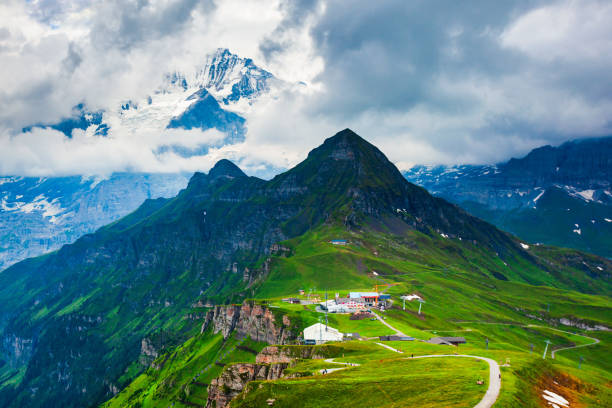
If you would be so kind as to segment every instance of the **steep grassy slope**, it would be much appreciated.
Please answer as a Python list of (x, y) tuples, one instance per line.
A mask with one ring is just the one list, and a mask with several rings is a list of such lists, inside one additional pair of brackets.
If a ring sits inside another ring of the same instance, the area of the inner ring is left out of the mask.
[(224, 341), (221, 334), (214, 335), (209, 331), (197, 335), (175, 349), (159, 357), (148, 370), (138, 377), (126, 388), (114, 398), (102, 406), (107, 408), (132, 406), (147, 407), (165, 407), (174, 403), (177, 407), (188, 406), (192, 404), (205, 405), (207, 398), (207, 386), (213, 378), (217, 377), (221, 373), (224, 364), (231, 362), (254, 362), (256, 355), (243, 349), (248, 349), (258, 352), (263, 348), (263, 344), (246, 339), (238, 340), (232, 336)]
[[(553, 287), (600, 294), (608, 296), (612, 293), (609, 273), (612, 263), (604, 259), (572, 250), (535, 246), (515, 251), (505, 256), (475, 242), (467, 242), (463, 239), (446, 237), (436, 234), (427, 235), (407, 228), (401, 218), (392, 222), (393, 231), (377, 223), (366, 224), (359, 230), (348, 230), (341, 225), (330, 223), (282, 244), (292, 250), (292, 257), (275, 257), (270, 273), (256, 291), (257, 296), (263, 298), (287, 295), (300, 289), (313, 288), (334, 290), (350, 288), (371, 289), (374, 283), (412, 281), (417, 291), (424, 286), (419, 279), (443, 282), (442, 286), (450, 285), (458, 290), (467, 281), (494, 296), (523, 297), (525, 284), (549, 287), (531, 289), (555, 294)], [(351, 243), (347, 246), (334, 246), (329, 241), (337, 238), (347, 239)], [(391, 288), (391, 294), (405, 288)]]

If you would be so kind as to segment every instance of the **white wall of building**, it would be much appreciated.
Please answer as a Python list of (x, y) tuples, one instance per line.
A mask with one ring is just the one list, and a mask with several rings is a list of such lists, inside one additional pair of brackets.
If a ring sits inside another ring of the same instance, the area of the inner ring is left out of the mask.
[(328, 341), (343, 341), (343, 334), (336, 329), (329, 326), (327, 326), (327, 331), (325, 325), (321, 323), (317, 323), (313, 325), (304, 329), (304, 340), (315, 340), (319, 344), (324, 343)]

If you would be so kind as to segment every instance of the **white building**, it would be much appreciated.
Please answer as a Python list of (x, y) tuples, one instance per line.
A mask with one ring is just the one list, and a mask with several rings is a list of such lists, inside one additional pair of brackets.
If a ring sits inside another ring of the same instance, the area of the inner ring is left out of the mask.
[(304, 341), (307, 343), (313, 342), (316, 344), (321, 344), (330, 341), (342, 341), (344, 336), (343, 334), (336, 329), (321, 323), (317, 323), (304, 329)]

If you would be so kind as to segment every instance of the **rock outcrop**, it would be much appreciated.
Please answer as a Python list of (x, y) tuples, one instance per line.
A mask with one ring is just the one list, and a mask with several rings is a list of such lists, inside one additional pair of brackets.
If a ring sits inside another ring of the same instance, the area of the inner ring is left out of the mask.
[(291, 330), (291, 322), (287, 316), (279, 317), (275, 316), (271, 309), (265, 306), (250, 302), (246, 302), (242, 305), (217, 306), (208, 312), (205, 321), (202, 326), (201, 332), (203, 332), (212, 326), (214, 333), (222, 333), (224, 338), (227, 338), (234, 330), (239, 337), (249, 336), (254, 340), (266, 342), (270, 344), (287, 344), (293, 342), (298, 334)]
[(148, 366), (159, 356), (159, 352), (154, 345), (152, 340), (148, 337), (142, 339), (141, 344), (141, 351), (139, 359), (141, 365), (146, 366), (144, 367)]
[(289, 345), (283, 346), (274, 345), (265, 347), (256, 357), (256, 363), (242, 363), (226, 366), (220, 377), (212, 380), (208, 390), (207, 408), (223, 408), (228, 406), (231, 400), (243, 392), (248, 382), (262, 380), (274, 380), (282, 378), (290, 378), (303, 375), (313, 375), (309, 373), (295, 373), (288, 375), (284, 374), (285, 369), (293, 364), (296, 360), (305, 359), (322, 359), (340, 355), (341, 349), (334, 345), (310, 346), (293, 346)]
[(340, 353), (340, 349), (336, 346), (332, 345), (316, 346), (278, 346), (274, 345), (265, 347), (256, 357), (256, 363), (274, 364), (281, 363), (291, 363), (297, 359), (322, 359), (337, 355)]
[(288, 367), (288, 363), (269, 364), (249, 363), (240, 363), (231, 365), (226, 367), (220, 377), (212, 380), (208, 390), (208, 399), (206, 408), (222, 408), (227, 407), (232, 399), (242, 392), (247, 383), (251, 381), (264, 380), (275, 380), (281, 378), (284, 370)]
[(28, 361), (32, 353), (33, 347), (33, 340), (16, 336), (13, 334), (2, 337), (0, 344), (0, 351), (3, 351), (4, 357), (11, 366), (17, 366), (25, 361)]

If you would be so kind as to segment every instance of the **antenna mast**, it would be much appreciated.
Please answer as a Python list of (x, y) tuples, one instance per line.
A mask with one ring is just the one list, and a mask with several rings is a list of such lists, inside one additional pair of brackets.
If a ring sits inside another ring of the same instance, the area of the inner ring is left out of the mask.
[(328, 330), (328, 314), (327, 316), (328, 310), (328, 299), (327, 288), (325, 291), (325, 329), (326, 333)]

